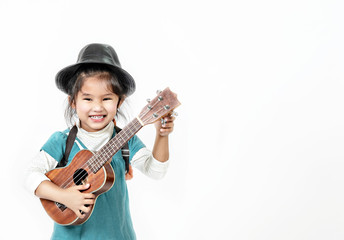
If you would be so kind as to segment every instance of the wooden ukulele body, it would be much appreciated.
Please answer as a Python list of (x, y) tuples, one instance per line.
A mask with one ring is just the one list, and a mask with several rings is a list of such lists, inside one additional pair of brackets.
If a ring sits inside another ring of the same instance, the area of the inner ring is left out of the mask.
[[(88, 165), (88, 160), (94, 155), (90, 150), (80, 150), (75, 156), (70, 164), (66, 167), (54, 169), (46, 173), (46, 176), (55, 184), (60, 187), (65, 188), (88, 183), (90, 184), (90, 188), (83, 192), (96, 194), (96, 199), (101, 194), (109, 190), (113, 186), (115, 178), (114, 170), (109, 163), (104, 164), (95, 174), (92, 170), (92, 167)], [(85, 214), (83, 219), (77, 217), (77, 216), (73, 211), (61, 204), (56, 202), (44, 199), (40, 199), (45, 210), (52, 219), (59, 224), (64, 225), (78, 225), (83, 223), (91, 216), (94, 205), (91, 206), (91, 211)]]

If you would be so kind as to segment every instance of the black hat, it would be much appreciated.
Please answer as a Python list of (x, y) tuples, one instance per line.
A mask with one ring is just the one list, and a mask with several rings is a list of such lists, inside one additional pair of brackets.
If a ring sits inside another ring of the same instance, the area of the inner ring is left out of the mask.
[(64, 68), (57, 73), (55, 80), (57, 87), (62, 91), (68, 94), (70, 94), (75, 82), (77, 77), (76, 74), (81, 67), (87, 67), (87, 65), (101, 65), (105, 67), (114, 73), (117, 77), (124, 91), (124, 94), (127, 96), (131, 95), (135, 90), (135, 82), (132, 76), (121, 67), (118, 57), (114, 49), (110, 45), (93, 43), (85, 46), (86, 47), (82, 48), (78, 56), (77, 63)]

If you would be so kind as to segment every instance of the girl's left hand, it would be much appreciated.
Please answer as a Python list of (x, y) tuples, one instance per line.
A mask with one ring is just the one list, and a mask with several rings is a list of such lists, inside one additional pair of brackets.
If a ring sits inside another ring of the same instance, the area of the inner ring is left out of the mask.
[(169, 115), (165, 117), (164, 116), (163, 121), (157, 121), (155, 124), (156, 129), (158, 134), (161, 136), (167, 136), (172, 132), (174, 127), (174, 122), (175, 118)]

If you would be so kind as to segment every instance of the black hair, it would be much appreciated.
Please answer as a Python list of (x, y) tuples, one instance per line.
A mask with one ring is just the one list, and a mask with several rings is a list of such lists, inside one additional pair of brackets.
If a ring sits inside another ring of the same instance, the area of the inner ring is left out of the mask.
[[(76, 98), (78, 93), (81, 89), (83, 85), (86, 78), (92, 77), (96, 77), (102, 80), (106, 80), (109, 88), (112, 92), (116, 94), (119, 98), (117, 105), (117, 108), (121, 101), (125, 99), (126, 97), (124, 93), (124, 89), (120, 83), (117, 77), (115, 72), (114, 72), (108, 67), (104, 65), (96, 64), (84, 64), (79, 68), (73, 76), (76, 80), (70, 82), (75, 82), (73, 87), (68, 91), (68, 103), (65, 112), (65, 117), (67, 124), (74, 125), (73, 117), (76, 115), (76, 111), (72, 108), (72, 104), (75, 103)], [(126, 119), (125, 115), (117, 109), (116, 118), (119, 114), (125, 119)]]

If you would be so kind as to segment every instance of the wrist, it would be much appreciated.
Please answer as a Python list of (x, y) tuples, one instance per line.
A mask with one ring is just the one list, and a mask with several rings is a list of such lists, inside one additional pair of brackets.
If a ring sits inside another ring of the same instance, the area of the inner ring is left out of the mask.
[(166, 135), (162, 132), (159, 130), (157, 131), (156, 132), (156, 138), (160, 138), (163, 139), (168, 138), (168, 134)]

